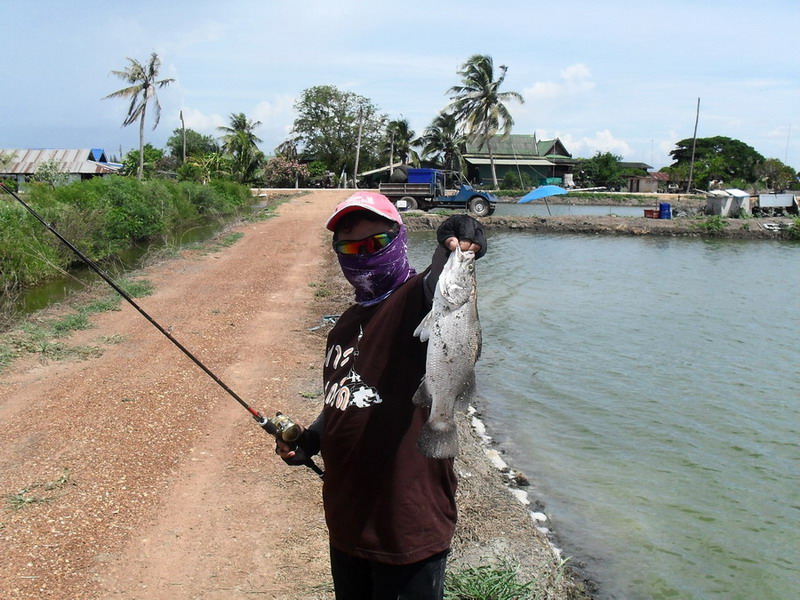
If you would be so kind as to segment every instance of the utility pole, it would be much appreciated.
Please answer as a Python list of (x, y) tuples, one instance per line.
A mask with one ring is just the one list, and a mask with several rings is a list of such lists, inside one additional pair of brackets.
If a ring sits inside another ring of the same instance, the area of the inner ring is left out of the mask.
[(697, 132), (697, 128), (699, 119), (700, 98), (698, 98), (697, 103), (696, 120), (694, 128), (692, 150), (689, 175), (686, 192), (688, 195), (690, 192), (692, 183), (693, 171), (695, 155)]
[(353, 176), (353, 187), (358, 188), (357, 180), (358, 164), (359, 164), (361, 140), (363, 124), (363, 106), (359, 106), (359, 117), (358, 115), (359, 122), (357, 144), (355, 162)]
[(394, 130), (392, 130), (391, 133), (390, 151), (389, 162), (389, 175), (391, 179), (394, 170), (393, 165), (394, 143)]
[(180, 118), (182, 126), (182, 163), (186, 163), (186, 133), (184, 120), (182, 110), (180, 112)]

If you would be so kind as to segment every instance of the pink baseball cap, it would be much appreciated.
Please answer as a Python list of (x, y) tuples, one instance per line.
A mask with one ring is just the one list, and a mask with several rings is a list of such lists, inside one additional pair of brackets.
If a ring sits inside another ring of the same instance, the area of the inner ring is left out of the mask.
[(326, 224), (327, 229), (334, 231), (339, 219), (348, 213), (359, 210), (367, 210), (387, 219), (402, 225), (402, 219), (394, 204), (385, 196), (381, 194), (372, 192), (357, 192), (338, 205)]

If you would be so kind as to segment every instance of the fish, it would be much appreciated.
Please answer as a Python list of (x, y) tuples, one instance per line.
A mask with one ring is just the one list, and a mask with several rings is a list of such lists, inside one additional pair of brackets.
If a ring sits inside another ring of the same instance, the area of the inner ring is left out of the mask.
[(475, 253), (457, 248), (449, 255), (436, 285), (431, 309), (412, 334), (423, 342), (428, 342), (425, 374), (411, 401), (416, 405), (430, 408), (430, 414), (418, 437), (417, 447), (424, 456), (437, 459), (456, 457), (460, 449), (455, 420), (455, 410), (464, 410), (475, 395), (475, 364), (480, 356), (482, 339), (477, 304), (477, 285), (475, 269)]

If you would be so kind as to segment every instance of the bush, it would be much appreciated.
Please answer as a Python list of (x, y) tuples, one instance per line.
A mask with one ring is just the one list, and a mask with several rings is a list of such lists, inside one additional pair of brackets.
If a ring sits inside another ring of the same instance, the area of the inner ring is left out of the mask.
[[(160, 180), (141, 182), (134, 178), (115, 176), (94, 179), (56, 188), (41, 184), (29, 185), (26, 202), (61, 234), (90, 259), (98, 261), (118, 253), (136, 242), (155, 238), (204, 214), (231, 215), (251, 200), (249, 188), (232, 182), (215, 181), (208, 185)], [(78, 260), (74, 253), (49, 232), (15, 201), (0, 201), (0, 292), (31, 286), (51, 278)]]
[(533, 189), (536, 185), (531, 175), (526, 172), (517, 173), (512, 171), (506, 172), (501, 181), (500, 185), (502, 189), (524, 189), (528, 190)]
[(267, 186), (272, 187), (294, 187), (297, 182), (304, 182), (309, 179), (309, 172), (307, 166), (281, 157), (275, 157), (268, 160), (263, 169), (264, 180)]

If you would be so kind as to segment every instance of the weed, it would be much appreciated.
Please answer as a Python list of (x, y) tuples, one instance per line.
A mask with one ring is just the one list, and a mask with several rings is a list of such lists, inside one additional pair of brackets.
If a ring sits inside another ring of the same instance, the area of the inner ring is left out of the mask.
[(241, 239), (244, 235), (244, 233), (238, 232), (234, 232), (225, 235), (215, 241), (203, 251), (207, 254), (216, 252), (231, 246)]
[(35, 483), (23, 489), (16, 493), (6, 495), (6, 499), (8, 507), (13, 510), (19, 510), (35, 504), (49, 502), (55, 500), (57, 496), (49, 495), (37, 495), (35, 492), (39, 490), (50, 492), (61, 489), (70, 482), (70, 472), (68, 468), (64, 468), (60, 477), (53, 481), (45, 483)]
[(242, 221), (246, 223), (254, 223), (266, 220), (277, 216), (275, 212), (271, 210), (267, 206), (262, 208), (258, 209), (247, 215), (242, 218)]
[(121, 297), (115, 293), (113, 296), (108, 296), (107, 298), (94, 301), (81, 308), (82, 312), (88, 315), (105, 312), (114, 311), (120, 311)]
[(789, 234), (791, 239), (796, 240), (800, 240), (800, 216), (793, 219), (792, 227), (789, 230)]
[(458, 572), (446, 574), (444, 600), (514, 600), (533, 597), (533, 582), (521, 583), (518, 578), (517, 569), (507, 563), (499, 566), (491, 566), (485, 565), (466, 569)]
[(299, 394), (302, 398), (307, 399), (313, 399), (319, 397), (322, 393), (318, 391), (316, 392), (300, 392)]
[(727, 220), (719, 215), (710, 216), (702, 222), (694, 224), (692, 226), (710, 233), (718, 233), (725, 229), (729, 224)]
[(314, 293), (314, 297), (318, 299), (327, 297), (331, 296), (333, 292), (323, 283), (312, 282), (308, 283), (309, 287), (315, 288)]
[(124, 280), (119, 283), (120, 287), (129, 295), (134, 298), (144, 297), (152, 294), (154, 289), (152, 283), (146, 280)]
[(11, 362), (15, 356), (13, 349), (5, 344), (0, 344), (0, 372), (2, 372)]
[(59, 338), (68, 336), (72, 331), (89, 329), (92, 325), (88, 318), (87, 314), (81, 311), (67, 315), (51, 323), (50, 327), (54, 336)]

